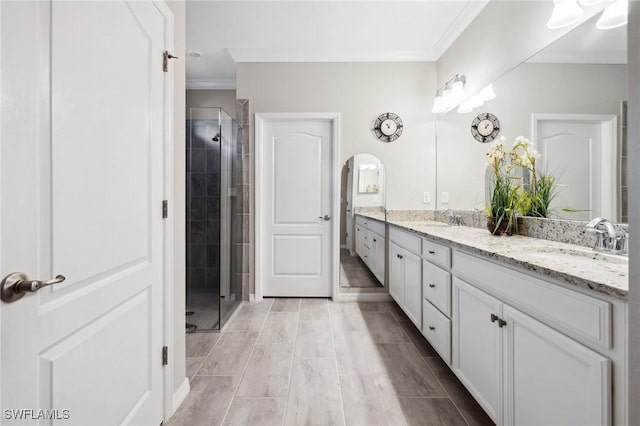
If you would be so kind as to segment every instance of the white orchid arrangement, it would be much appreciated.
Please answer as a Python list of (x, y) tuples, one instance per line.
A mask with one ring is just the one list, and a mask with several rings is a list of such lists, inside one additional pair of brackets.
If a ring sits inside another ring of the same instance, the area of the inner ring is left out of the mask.
[[(493, 173), (492, 180), (491, 203), (485, 207), (488, 215), (496, 218), (497, 226), (505, 220), (508, 220), (507, 232), (517, 232), (517, 222), (516, 217), (518, 213), (524, 216), (546, 217), (549, 212), (549, 205), (555, 195), (555, 179), (550, 175), (539, 172), (535, 163), (542, 157), (529, 139), (519, 136), (510, 150), (506, 148), (506, 138), (502, 136), (491, 144), (487, 157), (487, 162)], [(523, 170), (528, 173), (529, 181), (525, 184)]]

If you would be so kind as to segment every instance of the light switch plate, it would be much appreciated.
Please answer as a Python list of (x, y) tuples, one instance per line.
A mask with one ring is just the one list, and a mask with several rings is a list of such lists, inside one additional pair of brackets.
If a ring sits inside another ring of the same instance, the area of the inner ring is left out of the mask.
[(449, 193), (447, 192), (442, 192), (441, 196), (441, 200), (442, 204), (448, 204), (449, 202)]
[(431, 202), (430, 199), (430, 192), (424, 192), (423, 195), (423, 203), (425, 204), (429, 204)]

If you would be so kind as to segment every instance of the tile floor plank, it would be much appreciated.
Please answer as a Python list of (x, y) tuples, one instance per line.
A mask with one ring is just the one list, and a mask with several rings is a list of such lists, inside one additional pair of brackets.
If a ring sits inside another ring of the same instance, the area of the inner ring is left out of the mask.
[(292, 369), (290, 389), (287, 404), (285, 420), (285, 425), (343, 425), (344, 423), (338, 378), (334, 359), (330, 357), (323, 358), (294, 358)]
[(261, 398), (257, 399), (251, 398), (235, 398), (224, 421), (223, 425), (244, 426), (281, 426), (283, 421), (285, 405), (286, 401), (285, 398)]
[(257, 331), (231, 331), (223, 333), (218, 343), (205, 360), (197, 374), (200, 375), (239, 375), (241, 374), (250, 355), (258, 335)]
[(228, 408), (232, 400), (233, 394), (239, 380), (239, 376), (197, 376), (190, 382), (191, 389), (185, 400), (175, 414), (166, 424), (166, 426), (192, 426), (217, 425), (221, 424)]
[(465, 421), (449, 398), (400, 398), (400, 403), (406, 421), (409, 426), (421, 426), (425, 425), (434, 426), (467, 426)]
[(248, 363), (238, 390), (236, 396), (239, 397), (287, 397), (289, 378), (291, 366), (291, 360), (293, 353), (293, 345), (287, 344), (273, 344), (269, 345), (256, 345)]

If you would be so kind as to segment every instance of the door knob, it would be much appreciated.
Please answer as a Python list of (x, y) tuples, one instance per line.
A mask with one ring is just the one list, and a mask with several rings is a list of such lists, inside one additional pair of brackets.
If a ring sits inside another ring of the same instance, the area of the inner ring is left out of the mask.
[(22, 273), (11, 273), (4, 278), (0, 284), (0, 299), (5, 302), (10, 303), (18, 300), (23, 297), (26, 292), (35, 292), (44, 287), (63, 282), (66, 278), (62, 275), (58, 275), (53, 279), (47, 281), (29, 280), (26, 274)]
[(328, 215), (324, 215), (324, 218), (323, 216), (319, 216), (319, 219), (323, 219), (324, 221), (328, 221), (330, 220), (330, 216)]

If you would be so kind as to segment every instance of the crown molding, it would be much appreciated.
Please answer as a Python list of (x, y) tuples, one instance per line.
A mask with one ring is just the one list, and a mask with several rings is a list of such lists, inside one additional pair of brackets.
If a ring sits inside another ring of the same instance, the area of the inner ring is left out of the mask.
[(231, 90), (236, 89), (236, 80), (186, 80), (186, 90)]
[(471, 23), (481, 12), (486, 7), (490, 0), (470, 0), (464, 7), (456, 17), (450, 26), (434, 45), (433, 50), (435, 59), (438, 60), (449, 48)]

